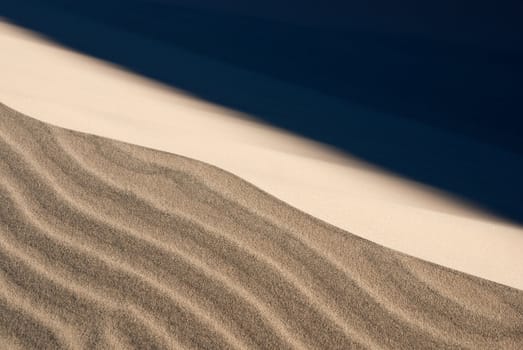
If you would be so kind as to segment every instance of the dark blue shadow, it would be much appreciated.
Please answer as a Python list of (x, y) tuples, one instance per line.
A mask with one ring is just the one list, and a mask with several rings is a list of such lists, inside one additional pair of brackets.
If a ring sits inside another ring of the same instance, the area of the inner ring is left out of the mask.
[(523, 223), (523, 137), (523, 20), (523, 2), (507, 0), (489, 3), (447, 0), (423, 4), (419, 1), (403, 0), (391, 7), (390, 1), (374, 0), (365, 4), (347, 1), (313, 2), (258, 0), (252, 2), (264, 7), (260, 15), (230, 12), (236, 5), (230, 0), (228, 10), (222, 11), (201, 1), (193, 7), (188, 0), (183, 7), (175, 1), (115, 0), (72, 1), (60, 0), (0, 0), (0, 14), (12, 22), (38, 32), (62, 44), (183, 90), (210, 101), (248, 113), (266, 122), (322, 142), (412, 179), (445, 190), (476, 205), (517, 222)]

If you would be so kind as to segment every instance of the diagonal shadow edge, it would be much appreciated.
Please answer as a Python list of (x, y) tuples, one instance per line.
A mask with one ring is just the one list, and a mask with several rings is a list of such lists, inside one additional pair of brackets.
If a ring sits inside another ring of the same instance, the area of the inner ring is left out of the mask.
[(478, 142), (472, 138), (428, 126), (411, 119), (402, 118), (354, 103), (346, 99), (329, 96), (296, 84), (289, 84), (246, 69), (190, 53), (173, 45), (112, 27), (45, 6), (12, 4), (8, 1), (2, 8), (3, 16), (13, 22), (42, 34), (59, 43), (89, 55), (115, 63), (127, 69), (170, 85), (215, 103), (247, 113), (263, 121), (333, 146), (345, 152), (409, 178), (449, 192), (489, 211), (519, 223), (523, 223), (523, 208), (520, 204), (523, 192), (520, 182), (523, 177), (523, 160), (520, 154), (495, 145)]

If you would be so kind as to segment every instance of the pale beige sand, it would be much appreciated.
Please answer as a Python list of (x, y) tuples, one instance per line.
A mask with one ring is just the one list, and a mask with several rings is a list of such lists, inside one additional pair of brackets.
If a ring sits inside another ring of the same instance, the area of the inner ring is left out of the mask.
[[(523, 289), (523, 267), (521, 256), (523, 229), (499, 221), (447, 195), (388, 173), (326, 147), (265, 126), (235, 112), (214, 106), (90, 58), (63, 49), (12, 25), (0, 22), (0, 101), (36, 118), (56, 125), (179, 154), (215, 165), (235, 174), (292, 205), (316, 217), (378, 243), (433, 262), (504, 284)], [(289, 90), (326, 108), (336, 101), (277, 82), (269, 82), (275, 95), (266, 97), (271, 101), (280, 101), (279, 92)], [(179, 50), (174, 52), (192, 62), (200, 62), (205, 59)], [(232, 75), (241, 74), (232, 67), (220, 66)], [(266, 79), (254, 75), (252, 79)]]
[(410, 257), (363, 239), (307, 215), (229, 173), (199, 161), (44, 124), (0, 105), (0, 312), (0, 337), (3, 347), (35, 349), (83, 348), (264, 349), (459, 349), (523, 349), (523, 292)]

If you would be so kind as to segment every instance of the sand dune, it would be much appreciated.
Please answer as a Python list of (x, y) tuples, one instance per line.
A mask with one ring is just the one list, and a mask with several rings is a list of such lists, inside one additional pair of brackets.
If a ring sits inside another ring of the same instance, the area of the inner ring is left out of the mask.
[(51, 126), (25, 116), (1, 104), (0, 111), (0, 321), (0, 340), (9, 348), (211, 348), (422, 349), (519, 349), (523, 347), (523, 292), (414, 258), (378, 245), (327, 224), (293, 208), (235, 176), (210, 165), (187, 158)]
[[(31, 32), (5, 22), (0, 17), (0, 46), (3, 50), (0, 56), (0, 101), (39, 120), (70, 129), (89, 133), (181, 155), (208, 163), (231, 172), (308, 214), (382, 245), (451, 268), (523, 290), (523, 267), (521, 263), (522, 227), (488, 213), (450, 194), (394, 174), (354, 156), (267, 125), (237, 111), (221, 107), (114, 66), (59, 46)], [(378, 116), (364, 112), (366, 121), (394, 134), (407, 130), (418, 139), (429, 139), (438, 145), (438, 154), (443, 157), (456, 151), (454, 145), (467, 145), (467, 154), (473, 156), (476, 164), (484, 164), (476, 170), (483, 175), (475, 180), (491, 191), (499, 190), (494, 197), (503, 200), (518, 199), (519, 187), (511, 187), (521, 172), (522, 157), (486, 147), (457, 136), (422, 127), (399, 118)], [(177, 48), (164, 48), (127, 33), (117, 32), (112, 34), (115, 41), (140, 42), (155, 56), (173, 57), (179, 60), (175, 67), (190, 65), (217, 68), (231, 79), (258, 83), (260, 98), (266, 98), (274, 108), (281, 108), (283, 117), (290, 106), (301, 106), (303, 101), (314, 101), (312, 114), (322, 115), (337, 106), (348, 116), (358, 116), (363, 112), (350, 106), (341, 106), (338, 100), (213, 61)], [(497, 169), (493, 178), (482, 171), (486, 168)], [(202, 75), (211, 77), (214, 69), (207, 69)], [(460, 167), (452, 164), (447, 169), (451, 173)], [(86, 30), (93, 30), (92, 26), (86, 24)]]

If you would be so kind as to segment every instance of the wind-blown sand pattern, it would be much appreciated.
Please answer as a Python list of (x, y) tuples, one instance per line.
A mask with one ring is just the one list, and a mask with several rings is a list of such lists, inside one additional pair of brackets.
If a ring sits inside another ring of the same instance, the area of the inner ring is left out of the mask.
[(209, 165), (183, 157), (47, 125), (0, 105), (0, 343), (4, 348), (51, 349), (115, 348), (232, 349), (258, 348), (267, 349), (305, 348), (325, 349), (523, 349), (523, 292), (423, 261), (380, 246), (325, 223), (295, 209), (229, 173)]

